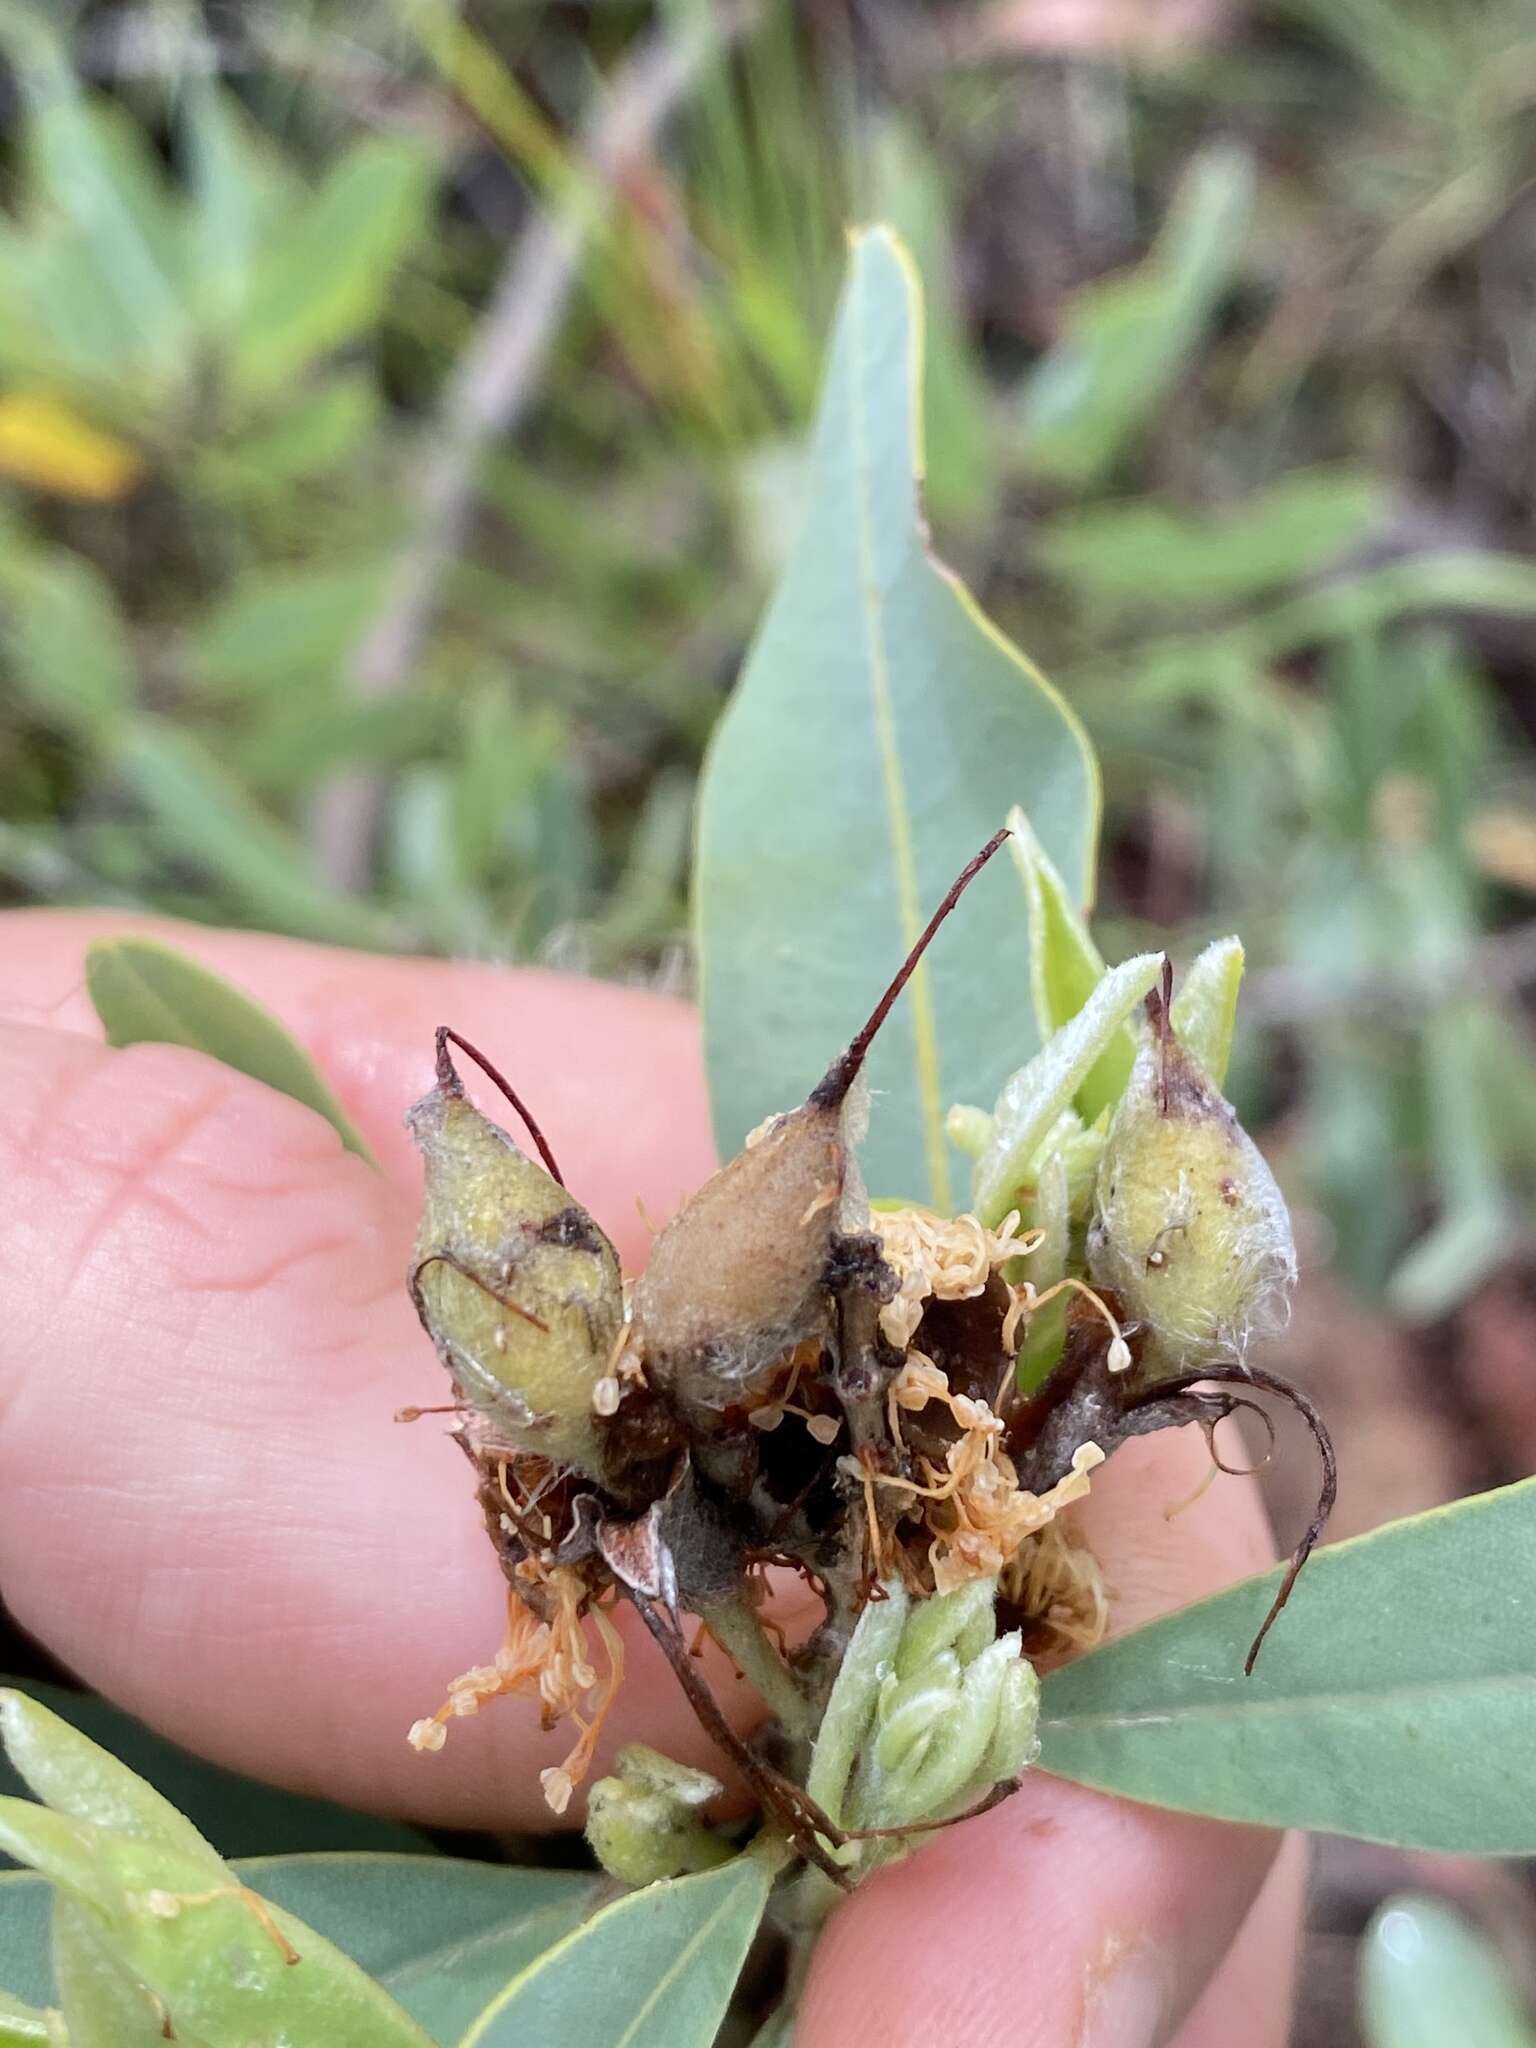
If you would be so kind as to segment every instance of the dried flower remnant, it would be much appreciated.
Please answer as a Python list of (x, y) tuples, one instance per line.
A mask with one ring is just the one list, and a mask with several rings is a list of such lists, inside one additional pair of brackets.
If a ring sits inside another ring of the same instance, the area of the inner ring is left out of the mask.
[[(542, 1620), (513, 1586), (508, 1589), (506, 1634), (492, 1664), (472, 1668), (449, 1683), (446, 1702), (433, 1715), (414, 1722), (407, 1737), (417, 1751), (433, 1753), (443, 1748), (450, 1720), (474, 1715), (491, 1700), (512, 1694), (539, 1698), (546, 1728), (569, 1716), (578, 1728), (578, 1740), (559, 1766), (540, 1773), (546, 1802), (555, 1814), (564, 1813), (574, 1788), (585, 1777), (604, 1721), (623, 1680), (624, 1644), (602, 1607), (589, 1603), (589, 1590), (576, 1573), (560, 1568), (547, 1572), (524, 1565), (524, 1591), (537, 1596), (548, 1617)], [(607, 1657), (607, 1672), (602, 1678), (594, 1666), (584, 1623), (593, 1622)]]

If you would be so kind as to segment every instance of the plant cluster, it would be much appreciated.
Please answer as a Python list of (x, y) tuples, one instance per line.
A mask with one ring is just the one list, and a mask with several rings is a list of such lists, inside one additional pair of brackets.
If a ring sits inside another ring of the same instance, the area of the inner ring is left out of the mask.
[[(994, 1117), (968, 1120), (978, 1209), (950, 1218), (913, 1205), (871, 1206), (852, 1156), (868, 1112), (859, 1085), (873, 1038), (962, 891), (1011, 834), (1003, 830), (967, 865), (863, 1027), (797, 1110), (771, 1117), (661, 1231), (626, 1303), (616, 1253), (594, 1218), (571, 1197), (538, 1127), (494, 1067), (445, 1026), (438, 1034), (438, 1083), (408, 1117), (427, 1170), (412, 1296), (459, 1396), (455, 1436), (475, 1470), (487, 1526), (509, 1585), (508, 1635), (493, 1661), (456, 1679), (446, 1705), (411, 1731), (419, 1748), (440, 1748), (450, 1722), (503, 1693), (529, 1692), (580, 1728), (566, 1763), (543, 1774), (548, 1804), (562, 1813), (586, 1769), (622, 1673), (622, 1646), (604, 1611), (617, 1598), (635, 1605), (699, 1713), (776, 1823), (827, 1878), (848, 1881), (835, 1852), (937, 1822), (1009, 1789), (1032, 1753), (1038, 1683), (1022, 1649), (1097, 1641), (1107, 1606), (1096, 1563), (1057, 1519), (1127, 1438), (1196, 1421), (1209, 1435), (1259, 1387), (1287, 1392), (1328, 1440), (1305, 1398), (1247, 1360), (1250, 1339), (1282, 1322), (1296, 1257), (1274, 1177), (1174, 1022), (1168, 963), (1150, 956), (1092, 981), (1082, 1007), (1004, 1087)], [(777, 1724), (750, 1746), (731, 1733), (691, 1658), (681, 1615), (698, 1614), (758, 1687)], [(817, 1591), (824, 1615), (805, 1645), (781, 1657), (758, 1614), (773, 1568), (796, 1571)], [(1227, 946), (1196, 963), (1184, 1009), (1223, 1056), (1237, 984)], [(453, 1043), (477, 1060), (527, 1123), (542, 1166), (472, 1104), (453, 1060)], [(1052, 867), (1019, 814), (1015, 854), (1042, 913), (1047, 892), (1080, 952), (1087, 948)], [(1249, 1668), (1326, 1515), (1327, 1497), (1249, 1653)], [(684, 1861), (672, 1870), (658, 1841), (648, 1865), (654, 1877), (691, 1867), (693, 1835), (672, 1829)], [(612, 1788), (600, 1807), (599, 1850), (616, 1829)], [(1057, 1357), (1045, 1358), (1043, 1318), (1054, 1303)], [(1139, 1049), (1126, 1020), (1145, 998), (1147, 1021)], [(608, 1667), (600, 1680), (585, 1626), (591, 1621)], [(624, 1830), (620, 1868), (645, 1863)], [(648, 1801), (660, 1783), (648, 1758), (639, 1767)], [(1053, 937), (1041, 914), (1034, 935), (1043, 956)]]
[[(669, 1222), (627, 1301), (616, 1257), (507, 1083), (537, 1161), (471, 1102), (445, 1028), (435, 1085), (411, 1114), (428, 1172), (412, 1290), (455, 1384), (455, 1420), (509, 1589), (507, 1640), (413, 1731), (429, 1751), (457, 1714), (519, 1689), (581, 1725), (544, 1791), (556, 1809), (573, 1797), (619, 1669), (610, 1606), (632, 1602), (759, 1803), (756, 1833), (707, 1825), (714, 1781), (634, 1751), (590, 1791), (588, 1837), (614, 1879), (466, 1866), (433, 1856), (230, 1866), (164, 1798), (59, 1718), (13, 1690), (0, 1699), (0, 1733), (36, 1801), (0, 1797), (0, 1846), (41, 1875), (0, 1879), (0, 1952), (16, 1994), (0, 2007), (0, 2041), (143, 2048), (172, 2034), (196, 2048), (416, 2048), (580, 2039), (589, 2048), (710, 2048), (757, 1930), (771, 1917), (793, 1954), (766, 2040), (784, 2040), (809, 1942), (842, 1886), (1036, 1768), (1174, 1810), (1468, 1854), (1530, 1854), (1536, 1805), (1518, 1795), (1536, 1695), (1529, 1622), (1536, 1482), (1524, 1482), (1317, 1552), (1278, 1627), (1312, 1531), (1288, 1565), (1096, 1648), (1113, 1595), (1072, 1530), (1071, 1508), (1125, 1436), (1174, 1423), (1208, 1426), (1277, 1381), (1246, 1349), (1280, 1315), (1296, 1262), (1276, 1183), (1221, 1094), (1243, 960), (1232, 940), (1207, 949), (1172, 990), (1158, 953), (1105, 964), (1087, 927), (1098, 832), (1097, 768), (1080, 726), (932, 554), (917, 498), (918, 293), (897, 238), (877, 229), (856, 240), (823, 388), (808, 517), (713, 748), (701, 796), (696, 894), (710, 1085), (727, 1164)], [(329, 1085), (277, 1023), (172, 947), (128, 936), (92, 948), (88, 980), (110, 1040), (188, 1043), (304, 1101), (361, 1151)], [(692, 1606), (757, 1687), (769, 1715), (759, 1744), (736, 1741), (685, 1654), (682, 1609)], [(802, 1646), (775, 1646), (758, 1588), (775, 1566), (806, 1575), (823, 1594), (823, 1623)], [(414, 1915), (434, 1937), (416, 1969), (388, 1945)], [(983, 916), (1014, 870), (1026, 915)], [(986, 843), (954, 883), (955, 847)]]

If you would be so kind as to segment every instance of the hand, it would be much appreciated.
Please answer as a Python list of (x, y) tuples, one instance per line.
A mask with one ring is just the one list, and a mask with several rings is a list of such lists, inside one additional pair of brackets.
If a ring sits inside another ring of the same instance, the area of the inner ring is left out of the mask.
[[(400, 1113), (431, 1084), (433, 1027), (450, 1021), (501, 1063), (539, 1114), (572, 1185), (635, 1266), (649, 1234), (714, 1165), (694, 1017), (681, 1003), (545, 973), (366, 958), (263, 937), (172, 929), (170, 935), (280, 1015), (324, 1068), (385, 1168), (376, 1176), (307, 1111), (197, 1055), (169, 1047), (105, 1048), (82, 987), (85, 943), (128, 922), (112, 914), (22, 912), (0, 917), (0, 1162), (7, 1222), (0, 1244), (0, 1585), (15, 1616), (81, 1677), (193, 1750), (262, 1777), (342, 1801), (452, 1826), (531, 1828), (547, 1823), (536, 1774), (568, 1746), (519, 1699), (455, 1724), (440, 1756), (414, 1754), (404, 1731), (441, 1701), (446, 1680), (495, 1652), (503, 1594), (462, 1457), (433, 1423), (395, 1424), (396, 1409), (446, 1399), (444, 1380), (403, 1290), (420, 1178)], [(877, 1877), (834, 1917), (814, 1963), (796, 2048), (839, 2048), (858, 2037), (923, 2048), (1279, 2048), (1286, 2035), (1299, 1865), (1270, 1835), (1156, 1813), (1036, 1776), (1012, 1799)], [(1170, 1525), (1163, 1509), (1189, 1492), (1206, 1465), (1198, 1433), (1132, 1441), (1098, 1478), (1081, 1522), (1105, 1569), (1120, 1630), (1268, 1564), (1269, 1541), (1252, 1486), (1224, 1479)], [(719, 1763), (649, 1642), (627, 1625), (630, 1668), (599, 1761), (638, 1738), (708, 1769)], [(734, 1720), (751, 1723), (753, 1699), (713, 1654), (707, 1674)]]

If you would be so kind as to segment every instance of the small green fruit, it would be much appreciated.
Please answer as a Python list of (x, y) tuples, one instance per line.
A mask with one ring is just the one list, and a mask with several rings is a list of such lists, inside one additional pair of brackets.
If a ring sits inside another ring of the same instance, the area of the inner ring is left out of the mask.
[(406, 1119), (426, 1164), (425, 1201), (411, 1286), (419, 1313), (463, 1399), (514, 1448), (602, 1477), (593, 1394), (608, 1370), (623, 1318), (622, 1282), (616, 1251), (585, 1209), (469, 1100), (445, 1056), (438, 1085), (409, 1111)]
[(1295, 1247), (1285, 1203), (1269, 1167), (1228, 1104), (1179, 1039), (1168, 1017), (1162, 995), (1148, 997), (1151, 1027), (1112, 1120), (1098, 1171), (1095, 1212), (1088, 1239), (1089, 1270), (1094, 1283), (1118, 1296), (1125, 1323), (1141, 1326), (1141, 1371), (1154, 1379), (1219, 1362), (1241, 1361), (1251, 1338), (1282, 1326), (1296, 1275)]

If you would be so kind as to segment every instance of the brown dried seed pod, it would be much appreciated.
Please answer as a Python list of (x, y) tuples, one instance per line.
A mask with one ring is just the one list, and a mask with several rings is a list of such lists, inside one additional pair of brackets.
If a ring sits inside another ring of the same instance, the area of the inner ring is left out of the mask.
[(409, 1111), (406, 1120), (425, 1161), (425, 1201), (410, 1284), (418, 1312), (462, 1398), (512, 1447), (603, 1477), (593, 1394), (615, 1347), (624, 1312), (618, 1254), (586, 1210), (468, 1099), (447, 1050), (446, 1031), (438, 1033), (438, 1085)]
[(963, 869), (862, 1029), (801, 1106), (763, 1125), (741, 1154), (706, 1182), (659, 1235), (633, 1298), (635, 1343), (654, 1382), (668, 1389), (686, 1414), (750, 1402), (755, 1382), (793, 1346), (830, 1333), (832, 1312), (827, 1275), (835, 1238), (867, 1227), (867, 1205), (850, 1167), (851, 1097), (871, 1042), (933, 936), (970, 882), (1008, 837), (1004, 829)]

